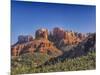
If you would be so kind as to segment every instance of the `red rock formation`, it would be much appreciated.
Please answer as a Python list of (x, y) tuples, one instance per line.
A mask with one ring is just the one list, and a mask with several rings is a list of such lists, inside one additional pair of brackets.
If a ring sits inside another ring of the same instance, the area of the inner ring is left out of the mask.
[[(49, 36), (50, 38), (49, 37), (50, 41), (53, 41), (57, 47), (58, 47), (63, 44), (64, 45), (72, 45), (77, 44), (82, 41), (85, 37), (82, 33), (80, 34), (81, 33), (77, 33), (70, 31), (63, 31), (65, 30), (61, 28), (57, 28), (57, 27), (53, 29), (53, 33), (52, 31)], [(52, 34), (51, 35), (51, 33), (52, 33)], [(76, 34), (77, 34), (77, 35), (76, 36)]]
[(53, 38), (58, 39), (56, 40), (60, 40), (63, 39), (64, 35), (64, 30), (61, 28), (59, 28), (57, 27), (53, 29)]
[(38, 29), (36, 32), (36, 36), (35, 34), (37, 40), (38, 37), (39, 38), (49, 39), (48, 38), (48, 30), (46, 29)]
[(21, 35), (19, 36), (18, 37), (18, 43), (25, 43), (33, 40), (33, 37), (31, 35), (23, 36), (25, 35)]
[[(58, 48), (65, 45), (73, 45), (77, 44), (83, 40), (84, 37), (85, 39), (85, 36), (83, 34), (77, 33), (70, 31), (64, 31), (63, 29), (59, 28), (55, 27), (57, 28), (54, 28), (52, 32), (51, 32), (49, 36), (48, 34), (48, 30), (46, 29), (38, 29), (35, 34), (35, 39), (32, 39), (34, 38), (30, 35), (29, 37), (29, 35), (27, 36), (20, 35), (18, 38), (18, 42), (14, 45), (11, 47), (11, 52), (12, 56), (18, 56), (22, 54), (27, 53), (34, 54), (34, 52), (49, 53), (62, 53)], [(49, 37), (49, 41), (48, 39)]]
[[(61, 51), (59, 51), (55, 46), (54, 48), (53, 43), (48, 40), (44, 39), (42, 39), (36, 40), (36, 39), (32, 41), (27, 44), (28, 45), (23, 44), (17, 45), (19, 46), (12, 47), (11, 51), (12, 49), (12, 56), (17, 56), (21, 54), (27, 53), (34, 54), (34, 52), (48, 53), (46, 52), (50, 51), (52, 54), (52, 52), (56, 52), (61, 53)], [(24, 47), (22, 46), (24, 45)]]
[[(70, 45), (75, 44), (79, 43), (78, 42), (77, 40), (78, 40), (74, 33), (75, 32), (65, 32), (64, 39), (64, 41), (65, 43)], [(65, 42), (65, 41), (66, 41), (67, 42)]]

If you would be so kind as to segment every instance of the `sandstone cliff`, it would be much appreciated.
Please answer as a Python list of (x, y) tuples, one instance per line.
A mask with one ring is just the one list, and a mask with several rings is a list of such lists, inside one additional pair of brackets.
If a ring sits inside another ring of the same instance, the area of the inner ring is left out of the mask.
[(84, 34), (76, 32), (71, 31), (67, 31), (61, 28), (56, 27), (56, 29), (55, 27), (52, 31), (48, 32), (48, 30), (43, 28), (37, 30), (35, 34), (35, 38), (34, 38), (30, 35), (20, 35), (18, 38), (17, 44), (16, 42), (15, 44), (11, 46), (11, 52), (12, 56), (18, 56), (22, 54), (27, 53), (34, 54), (34, 52), (37, 52), (46, 53), (50, 55), (51, 54), (58, 54), (58, 55), (62, 54), (62, 52), (61, 47), (66, 46), (77, 45), (85, 39), (87, 38), (86, 35), (87, 34)]

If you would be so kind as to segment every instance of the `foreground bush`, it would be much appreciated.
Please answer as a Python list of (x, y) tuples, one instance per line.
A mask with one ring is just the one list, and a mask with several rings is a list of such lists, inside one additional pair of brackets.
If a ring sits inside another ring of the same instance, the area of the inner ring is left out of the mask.
[(13, 58), (12, 57), (11, 63), (12, 61), (11, 74), (14, 75), (19, 74), (32, 73), (49, 72), (65, 71), (70, 71), (85, 70), (90, 70), (95, 69), (96, 65), (96, 56), (95, 52), (90, 52), (85, 56), (83, 56), (71, 59), (67, 59), (62, 62), (58, 61), (60, 62), (54, 65), (45, 65), (37, 68), (37, 66), (42, 64), (50, 58), (51, 58), (51, 57), (45, 54), (43, 54), (37, 53), (33, 55), (27, 54), (25, 54), (19, 57)]

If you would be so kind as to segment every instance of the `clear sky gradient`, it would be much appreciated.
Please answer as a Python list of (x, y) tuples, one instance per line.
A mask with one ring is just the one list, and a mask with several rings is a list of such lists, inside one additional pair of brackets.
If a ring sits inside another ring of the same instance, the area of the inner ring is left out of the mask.
[(50, 30), (52, 30), (52, 28), (56, 27), (60, 27), (65, 29), (66, 30), (71, 30), (84, 33), (91, 32), (96, 32), (96, 7), (94, 6), (84, 5), (80, 5), (64, 4), (47, 3), (31, 2), (16, 1), (12, 1), (11, 6), (11, 43), (15, 43), (17, 40), (18, 35), (22, 35), (20, 34), (27, 35), (32, 35), (34, 36), (36, 30), (40, 28), (46, 28)]

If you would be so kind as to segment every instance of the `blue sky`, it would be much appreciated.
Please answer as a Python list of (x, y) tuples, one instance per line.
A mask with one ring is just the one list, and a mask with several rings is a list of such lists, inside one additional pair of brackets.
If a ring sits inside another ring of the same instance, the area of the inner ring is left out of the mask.
[(15, 43), (17, 40), (18, 35), (22, 35), (20, 34), (27, 35), (32, 35), (34, 36), (36, 30), (40, 28), (46, 28), (50, 30), (52, 30), (52, 28), (56, 27), (60, 27), (65, 29), (66, 30), (71, 30), (84, 33), (89, 32), (96, 32), (96, 7), (94, 6), (84, 5), (80, 5), (64, 4), (47, 3), (31, 2), (16, 1), (12, 1), (11, 6), (11, 43)]

